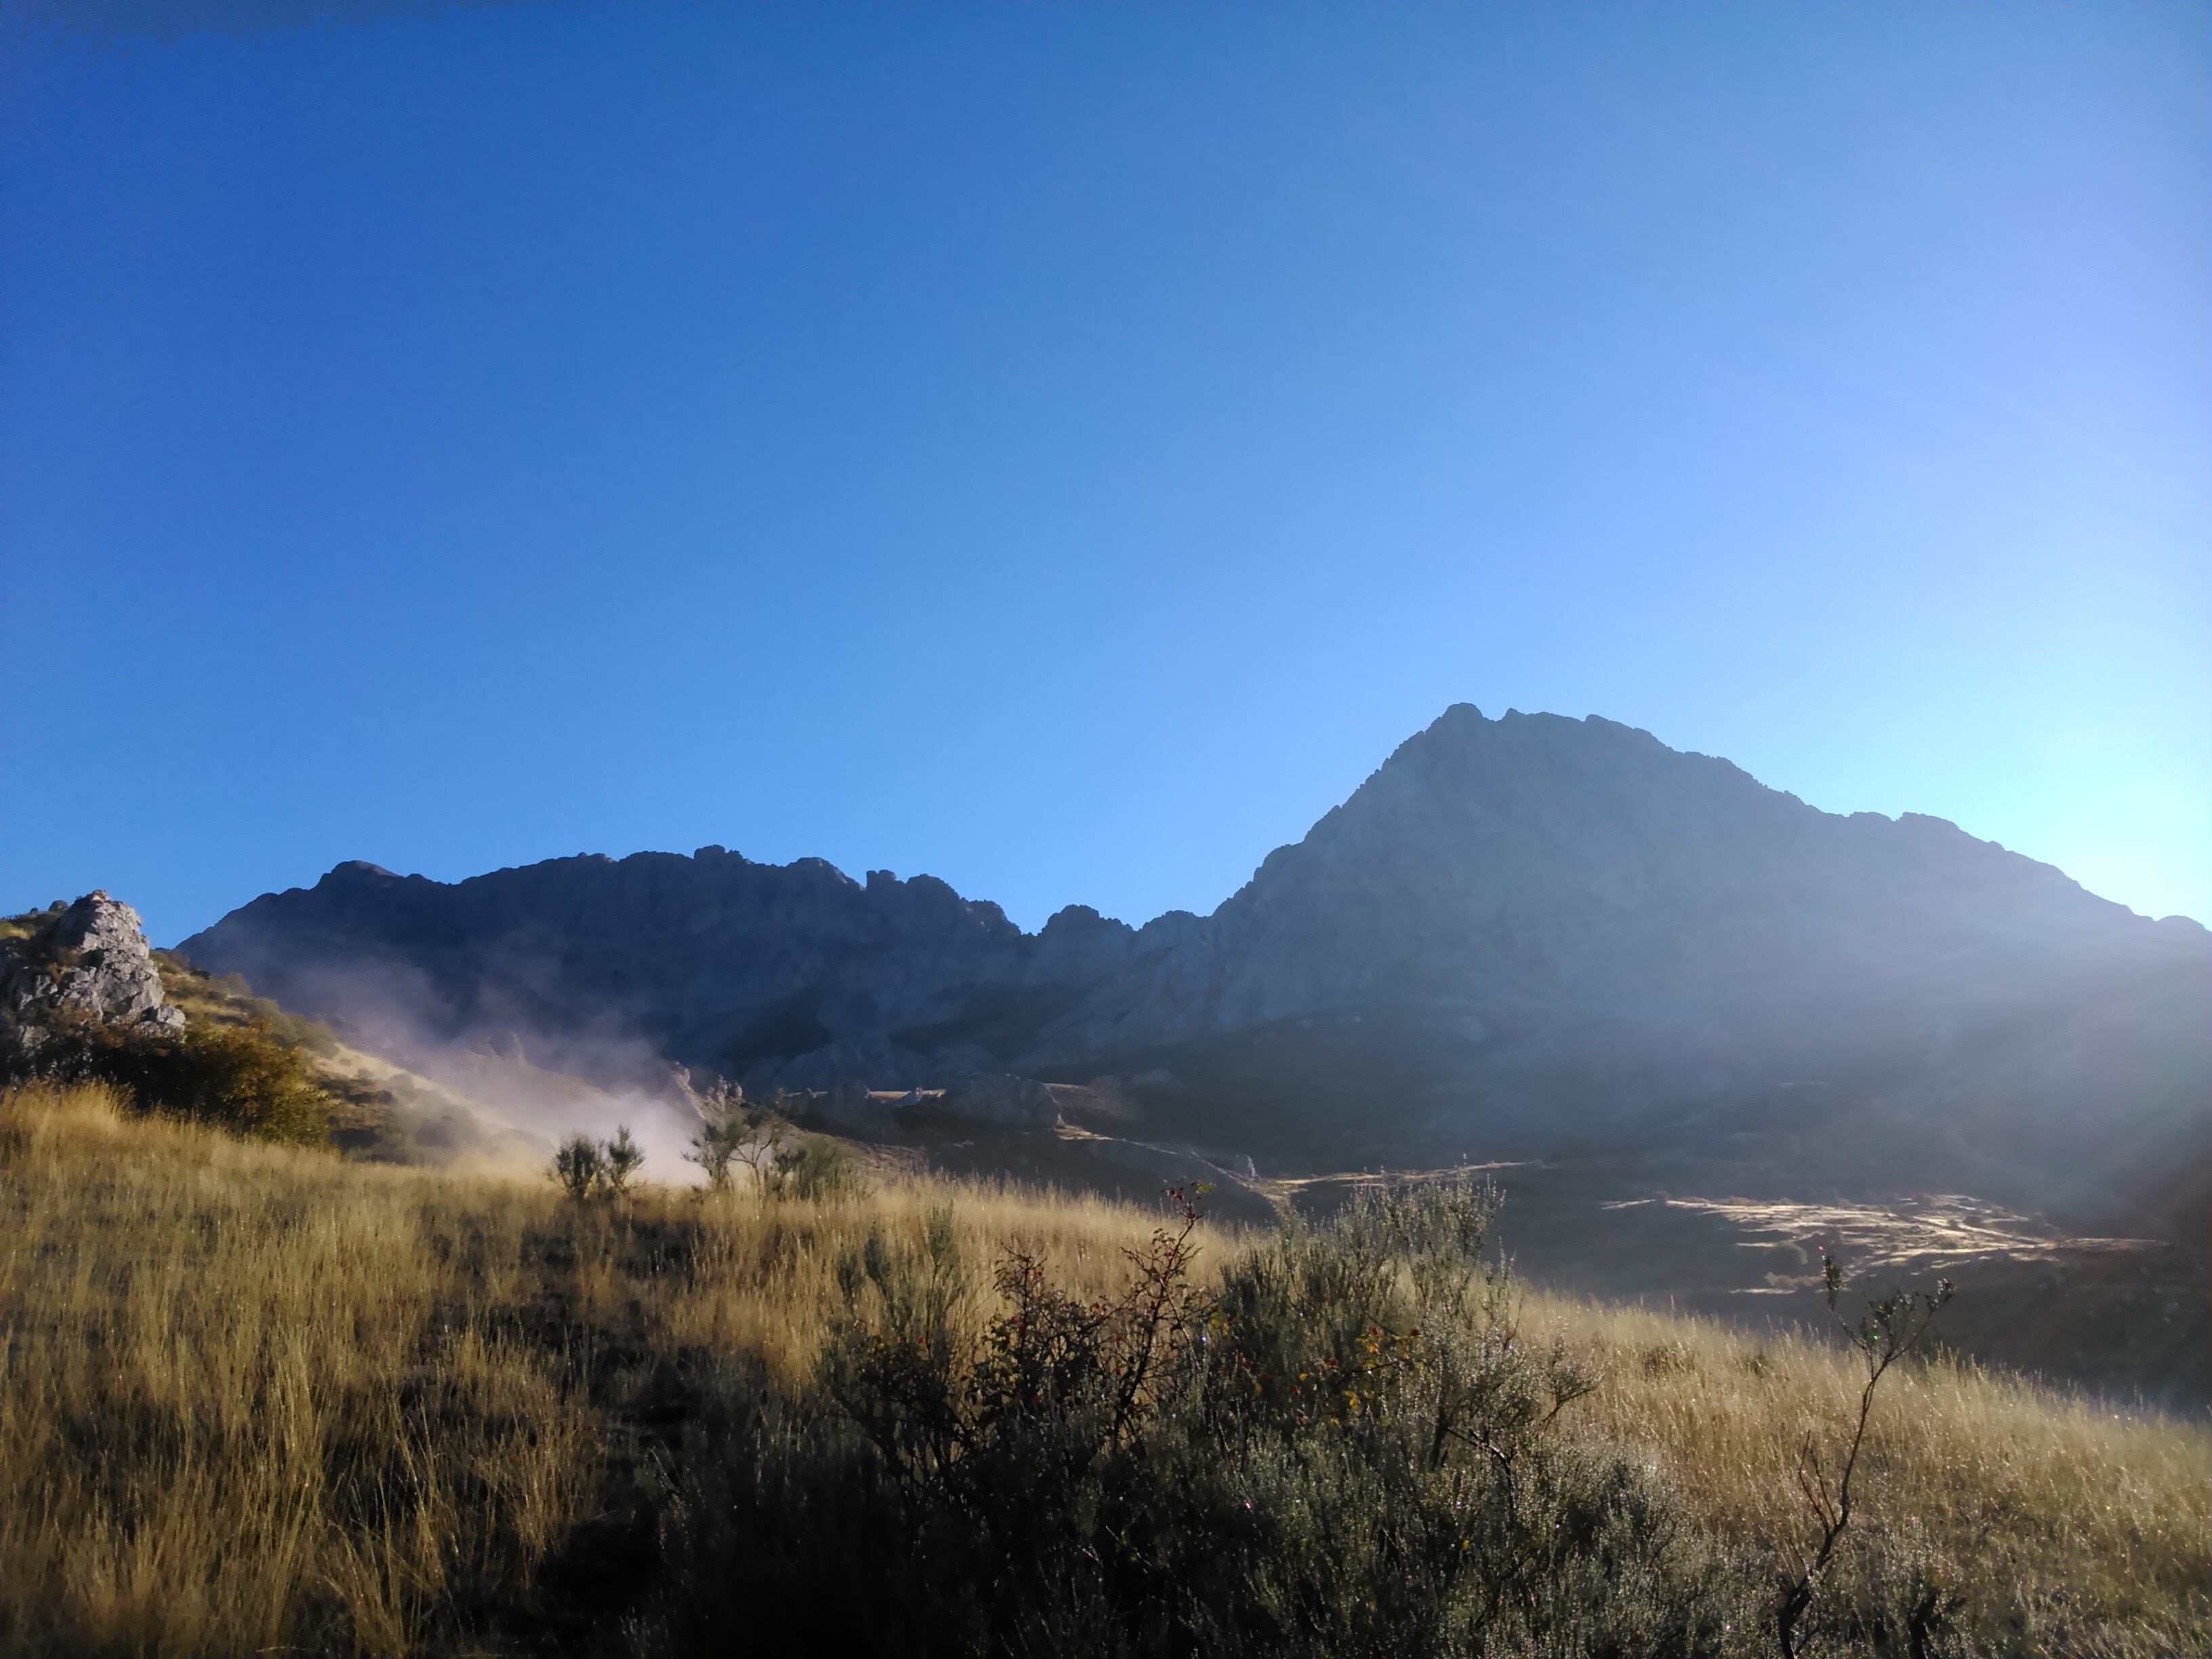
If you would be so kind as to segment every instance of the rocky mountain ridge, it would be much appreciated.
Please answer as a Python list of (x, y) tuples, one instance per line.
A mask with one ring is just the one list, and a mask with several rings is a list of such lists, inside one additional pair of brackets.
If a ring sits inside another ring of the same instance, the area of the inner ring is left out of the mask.
[(1363, 787), (1206, 918), (1176, 912), (1136, 928), (1073, 906), (1033, 935), (930, 877), (850, 878), (819, 860), (765, 866), (725, 851), (561, 860), (448, 884), (343, 864), (312, 889), (262, 896), (179, 948), (283, 1003), (390, 1045), (519, 1042), (541, 1063), (589, 1074), (676, 1060), (761, 1086), (914, 1088), (1000, 1072), (1079, 1083), (1102, 1073), (1147, 1080), (1157, 1132), (1310, 1162), (1603, 1143), (1776, 1164), (1807, 1136), (1849, 1134), (1853, 1180), (1881, 1145), (2013, 1203), (2040, 1199), (2057, 1168), (2108, 1201), (2196, 1141), (2212, 1073), (2212, 937), (2191, 921), (2148, 922), (2043, 866), (1930, 818), (1825, 814), (1732, 767), (1609, 721), (1511, 714), (1494, 721), (1461, 704), (1406, 742)]

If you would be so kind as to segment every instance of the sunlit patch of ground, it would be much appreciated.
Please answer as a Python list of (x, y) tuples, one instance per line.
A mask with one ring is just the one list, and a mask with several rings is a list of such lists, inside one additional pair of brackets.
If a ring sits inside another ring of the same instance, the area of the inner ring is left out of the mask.
[(1819, 1283), (1819, 1253), (1824, 1249), (1852, 1263), (1859, 1273), (1887, 1276), (1954, 1275), (1961, 1269), (1984, 1264), (2056, 1264), (2088, 1257), (2157, 1257), (2170, 1254), (2170, 1247), (2146, 1239), (2072, 1237), (2041, 1221), (1970, 1195), (1929, 1194), (1887, 1205), (1810, 1204), (1747, 1200), (1659, 1199), (1615, 1200), (1601, 1206), (1610, 1212), (1655, 1206), (1717, 1218), (1741, 1234), (1738, 1247), (1771, 1256), (1778, 1250), (1805, 1261), (1812, 1271), (1796, 1275), (1767, 1272), (1765, 1285), (1744, 1286), (1745, 1293), (1782, 1292)]
[(1864, 1203), (1664, 1195), (1636, 1188), (1621, 1170), (1568, 1161), (1522, 1161), (1415, 1170), (1365, 1170), (1257, 1183), (1285, 1209), (1316, 1216), (1336, 1207), (1360, 1186), (1429, 1181), (1476, 1172), (1498, 1182), (1507, 1199), (1499, 1232), (1520, 1269), (1533, 1281), (1566, 1292), (1725, 1319), (1744, 1328), (1834, 1331), (1820, 1289), (1823, 1248), (1842, 1262), (1850, 1278), (1847, 1314), (1860, 1295), (1951, 1278), (1959, 1293), (1941, 1325), (1941, 1343), (1961, 1356), (2090, 1388), (2108, 1397), (2201, 1416), (2212, 1401), (2212, 1287), (2201, 1257), (2153, 1239), (2075, 1237), (2042, 1219), (1969, 1194), (1926, 1194)]

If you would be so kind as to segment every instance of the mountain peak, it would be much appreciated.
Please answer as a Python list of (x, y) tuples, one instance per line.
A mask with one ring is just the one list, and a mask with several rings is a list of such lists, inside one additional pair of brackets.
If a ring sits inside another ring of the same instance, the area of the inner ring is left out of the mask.
[(322, 879), (324, 883), (336, 884), (362, 882), (386, 883), (400, 879), (393, 872), (372, 862), (358, 860), (349, 860), (334, 866)]
[[(441, 1037), (501, 1022), (621, 1030), (672, 1060), (770, 1086), (825, 1086), (844, 1076), (900, 1088), (1007, 1068), (1074, 1078), (1168, 1069), (1243, 1092), (1258, 1113), (1340, 1114), (1353, 1140), (1390, 1097), (1401, 1124), (1549, 1126), (1559, 1133), (1705, 1106), (1808, 1077), (1862, 1076), (1893, 1097), (1934, 1101), (1975, 1073), (1955, 1058), (1976, 1044), (2002, 1071), (2024, 1030), (2059, 1055), (2040, 1073), (2005, 1072), (2010, 1096), (2053, 1110), (2119, 1075), (2144, 1094), (2204, 1077), (2204, 933), (2151, 923), (2085, 892), (2063, 875), (1929, 817), (1832, 815), (1618, 721), (1510, 710), (1495, 720), (1462, 702), (1450, 706), (1208, 918), (1171, 914), (1136, 930), (1074, 905), (1032, 935), (936, 878), (873, 870), (857, 881), (818, 858), (775, 866), (713, 854), (559, 860), (447, 884), (349, 862), (309, 890), (264, 896), (179, 948), (301, 1012), (347, 1014), (331, 1002), (371, 981), (405, 987)], [(2099, 1072), (2071, 1054), (2123, 1055)]]

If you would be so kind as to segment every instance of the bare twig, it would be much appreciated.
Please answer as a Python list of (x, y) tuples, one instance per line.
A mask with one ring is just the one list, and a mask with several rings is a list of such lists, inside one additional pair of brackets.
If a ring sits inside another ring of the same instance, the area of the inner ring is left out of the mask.
[[(1785, 1578), (1775, 1607), (1775, 1632), (1782, 1659), (1798, 1659), (1798, 1628), (1851, 1520), (1853, 1504), (1852, 1482), (1864, 1447), (1875, 1392), (1890, 1367), (1920, 1346), (1938, 1312), (1953, 1297), (1951, 1280), (1941, 1279), (1934, 1291), (1917, 1294), (1901, 1286), (1885, 1297), (1871, 1300), (1857, 1324), (1843, 1324), (1847, 1338), (1861, 1357), (1866, 1374), (1849, 1443), (1832, 1484), (1811, 1436), (1799, 1453), (1798, 1485), (1819, 1529), (1819, 1537), (1797, 1572)], [(1824, 1289), (1831, 1314), (1843, 1323), (1838, 1304), (1844, 1280), (1842, 1268), (1831, 1254), (1823, 1251)]]

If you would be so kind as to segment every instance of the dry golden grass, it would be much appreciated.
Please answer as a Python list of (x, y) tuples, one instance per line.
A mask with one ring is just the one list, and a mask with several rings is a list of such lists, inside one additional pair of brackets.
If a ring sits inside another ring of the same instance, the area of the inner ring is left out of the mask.
[[(2212, 1634), (2205, 1550), (2212, 1520), (2212, 1435), (2203, 1424), (2129, 1414), (1972, 1366), (1941, 1361), (1892, 1373), (1880, 1386), (1856, 1493), (1862, 1516), (1849, 1546), (1859, 1560), (1885, 1553), (1920, 1566), (1966, 1606), (1970, 1627), (2010, 1633), (2013, 1651), (2164, 1654), (2202, 1650)], [(1693, 1508), (1728, 1534), (1747, 1540), (1801, 1538), (1808, 1525), (1796, 1480), (1800, 1451), (1809, 1440), (1832, 1461), (1852, 1418), (1863, 1376), (1838, 1348), (1791, 1334), (1762, 1339), (1711, 1322), (1543, 1297), (1527, 1309), (1528, 1328), (1555, 1329), (1605, 1355), (1607, 1385), (1583, 1406), (1583, 1429), (1607, 1440), (1649, 1446)]]
[(1142, 1218), (1099, 1200), (892, 1188), (861, 1201), (769, 1206), (648, 1189), (614, 1215), (567, 1204), (545, 1182), (357, 1164), (125, 1113), (106, 1090), (23, 1090), (3, 1103), (6, 1235), (0, 1277), (9, 1343), (0, 1412), (0, 1627), (14, 1651), (231, 1654), (296, 1645), (399, 1654), (471, 1629), (484, 1607), (527, 1597), (532, 1571), (595, 1501), (602, 1434), (591, 1386), (606, 1345), (748, 1350), (794, 1384), (805, 1376), (834, 1304), (836, 1255), (871, 1225), (920, 1230), (928, 1205), (953, 1198), (967, 1239), (983, 1256), (1011, 1236), (1037, 1239), (1073, 1279), (1104, 1286)]
[[(887, 1185), (871, 1196), (808, 1206), (651, 1190), (616, 1209), (569, 1205), (543, 1182), (351, 1164), (124, 1114), (109, 1095), (89, 1090), (20, 1091), (0, 1101), (6, 1231), (0, 1283), (8, 1338), (0, 1414), (0, 1644), (18, 1653), (483, 1652), (540, 1645), (531, 1610), (606, 1498), (623, 1441), (609, 1403), (663, 1355), (750, 1354), (787, 1386), (803, 1389), (836, 1303), (837, 1257), (872, 1227), (921, 1237), (930, 1207), (950, 1202), (973, 1259), (1018, 1239), (1042, 1248), (1064, 1280), (1101, 1293), (1121, 1281), (1121, 1248), (1151, 1229), (1152, 1217), (1102, 1201), (976, 1186)], [(2023, 1651), (2189, 1651), (2208, 1630), (2203, 1565), (2212, 1437), (2202, 1426), (2100, 1412), (2008, 1380), (1939, 1366), (1885, 1384), (1866, 1492), (1868, 1548), (1923, 1547), (1929, 1560), (1972, 1567), (1956, 1587)], [(1804, 1340), (1767, 1341), (1646, 1313), (1532, 1301), (1523, 1324), (1559, 1329), (1607, 1357), (1610, 1382), (1583, 1407), (1583, 1431), (1649, 1449), (1701, 1516), (1745, 1537), (1771, 1537), (1800, 1524), (1790, 1470), (1806, 1432), (1833, 1434), (1851, 1387), (1844, 1356)], [(1231, 1233), (1206, 1238), (1212, 1261), (1240, 1247)]]
[(544, 1206), (521, 1188), (464, 1189), (160, 1121), (125, 1121), (103, 1090), (24, 1092), (5, 1103), (5, 1295), (9, 1343), (0, 1436), (6, 1504), (0, 1528), (9, 1644), (24, 1652), (245, 1653), (328, 1635), (374, 1652), (403, 1653), (442, 1608), (528, 1571), (571, 1521), (593, 1479), (593, 1425), (544, 1353), (502, 1332), (495, 1313), (517, 1292), (522, 1231)]

